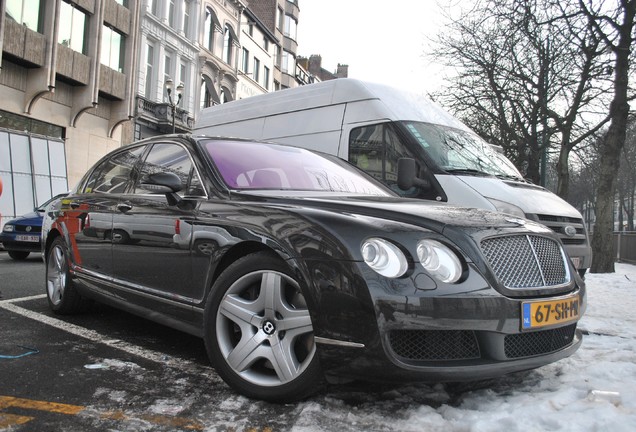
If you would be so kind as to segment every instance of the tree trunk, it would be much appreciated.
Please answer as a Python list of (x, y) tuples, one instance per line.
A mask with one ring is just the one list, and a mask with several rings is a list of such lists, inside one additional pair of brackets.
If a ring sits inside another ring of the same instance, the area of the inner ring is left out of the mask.
[(623, 23), (616, 26), (619, 32), (618, 44), (612, 48), (616, 57), (614, 85), (614, 98), (610, 107), (611, 123), (602, 147), (600, 177), (596, 197), (596, 224), (592, 241), (592, 249), (594, 256), (590, 270), (593, 273), (614, 273), (614, 251), (613, 224), (613, 215), (614, 199), (616, 192), (616, 173), (620, 164), (620, 157), (627, 134), (627, 120), (629, 113), (627, 94), (629, 87), (629, 64), (632, 42), (632, 32), (634, 28), (634, 17), (636, 13), (636, 1), (632, 0), (628, 1), (623, 0)]
[(562, 145), (560, 150), (559, 159), (556, 166), (557, 172), (557, 195), (566, 201), (568, 199), (569, 191), (569, 182), (570, 178), (568, 164), (570, 149), (567, 145)]
[(615, 80), (613, 100), (610, 107), (611, 123), (603, 143), (600, 161), (600, 175), (596, 198), (597, 218), (592, 241), (593, 255), (593, 260), (590, 272), (595, 273), (611, 273), (615, 271), (614, 265), (615, 255), (613, 233), (613, 206), (616, 190), (617, 178), (616, 174), (620, 163), (620, 155), (625, 142), (629, 110), (629, 105), (627, 101), (629, 69), (633, 26), (636, 13), (636, 1), (632, 0), (623, 2), (623, 23), (616, 26), (619, 30), (619, 40), (617, 46), (612, 47), (616, 57), (615, 66)]

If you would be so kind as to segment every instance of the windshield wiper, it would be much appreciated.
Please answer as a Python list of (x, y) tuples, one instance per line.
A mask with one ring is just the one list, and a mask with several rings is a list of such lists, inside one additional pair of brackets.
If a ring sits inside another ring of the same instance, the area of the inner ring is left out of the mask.
[(446, 172), (456, 174), (463, 174), (477, 176), (491, 176), (490, 174), (474, 169), (466, 169), (468, 168), (461, 169), (457, 168), (459, 169), (445, 169)]
[(517, 176), (505, 174), (496, 174), (496, 177), (502, 179), (507, 180), (511, 180), (523, 183), (528, 183), (526, 179)]

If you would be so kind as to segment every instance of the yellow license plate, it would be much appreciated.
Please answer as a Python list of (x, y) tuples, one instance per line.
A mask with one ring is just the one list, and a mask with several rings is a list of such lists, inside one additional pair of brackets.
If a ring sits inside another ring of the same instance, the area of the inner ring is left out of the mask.
[(577, 320), (580, 315), (580, 297), (577, 295), (554, 300), (546, 301), (526, 302), (522, 303), (522, 329), (532, 329), (547, 326), (555, 325)]

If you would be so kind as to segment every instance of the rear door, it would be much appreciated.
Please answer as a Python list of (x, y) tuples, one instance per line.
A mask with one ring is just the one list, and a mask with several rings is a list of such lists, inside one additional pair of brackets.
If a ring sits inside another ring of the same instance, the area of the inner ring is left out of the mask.
[(122, 193), (128, 186), (134, 166), (145, 149), (145, 146), (137, 146), (117, 152), (100, 163), (92, 172), (77, 193), (64, 200), (64, 222), (74, 257), (74, 261), (80, 269), (99, 277), (109, 278), (112, 273), (112, 254), (111, 243), (113, 236), (112, 226), (113, 216)]

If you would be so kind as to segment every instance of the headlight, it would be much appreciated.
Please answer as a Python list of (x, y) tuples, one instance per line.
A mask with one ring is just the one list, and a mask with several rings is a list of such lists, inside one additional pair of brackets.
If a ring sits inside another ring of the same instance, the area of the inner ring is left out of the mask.
[(490, 203), (495, 207), (498, 212), (505, 213), (525, 218), (526, 216), (522, 209), (510, 203), (493, 199), (491, 198), (487, 198)]
[(15, 231), (15, 227), (12, 225), (6, 224), (3, 229), (3, 231), (8, 232), (13, 232)]
[(362, 256), (366, 264), (370, 266), (373, 270), (382, 275), (389, 278), (396, 278), (402, 276), (408, 269), (408, 263), (406, 257), (398, 247), (391, 243), (383, 239), (377, 238), (370, 238), (363, 243), (361, 247)]
[(417, 250), (418, 259), (424, 268), (433, 276), (440, 281), (446, 283), (454, 283), (460, 279), (462, 272), (461, 262), (457, 255), (449, 248), (440, 242), (433, 240), (423, 240), (418, 243)]

